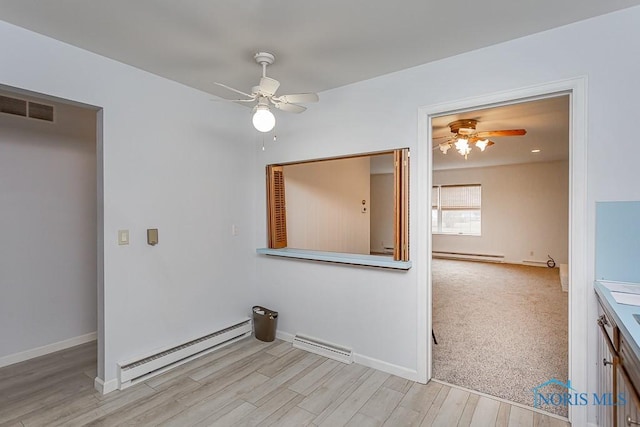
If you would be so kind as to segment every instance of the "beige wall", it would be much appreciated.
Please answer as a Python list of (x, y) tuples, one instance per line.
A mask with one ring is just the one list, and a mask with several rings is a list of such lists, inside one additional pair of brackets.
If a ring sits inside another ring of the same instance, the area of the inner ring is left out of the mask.
[(568, 263), (568, 161), (535, 163), (494, 167), (434, 171), (434, 185), (457, 184), (482, 184), (482, 236), (433, 235), (433, 251), (439, 251), (504, 255), (505, 262), (521, 263), (525, 260), (546, 261), (549, 253), (557, 263)]
[[(369, 254), (370, 242), (370, 217), (369, 213), (370, 199), (369, 181), (370, 177), (369, 157), (361, 157), (284, 166), (286, 204), (287, 208), (287, 225), (288, 247), (293, 248), (350, 253)], [(367, 213), (361, 213), (362, 200), (366, 200)]]
[(377, 253), (384, 252), (384, 247), (394, 247), (394, 175), (390, 173), (371, 175), (371, 207), (370, 211), (371, 217), (371, 227), (370, 250)]

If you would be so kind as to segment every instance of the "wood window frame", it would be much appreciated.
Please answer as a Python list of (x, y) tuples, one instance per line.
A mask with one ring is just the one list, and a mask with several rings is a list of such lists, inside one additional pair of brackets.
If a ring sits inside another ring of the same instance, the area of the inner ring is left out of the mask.
[(283, 249), (287, 247), (286, 207), (285, 196), (284, 175), (283, 166), (305, 163), (387, 154), (393, 154), (394, 158), (394, 248), (393, 257), (394, 261), (409, 261), (409, 176), (410, 154), (408, 148), (387, 151), (304, 161), (269, 165), (266, 166), (267, 222), (268, 249)]
[(279, 249), (287, 247), (286, 210), (286, 204), (283, 167), (280, 165), (267, 165), (267, 197), (268, 201), (267, 205), (268, 227), (268, 247), (274, 249)]
[(409, 149), (401, 149), (399, 150), (394, 150), (394, 236), (394, 260), (405, 261), (409, 260)]

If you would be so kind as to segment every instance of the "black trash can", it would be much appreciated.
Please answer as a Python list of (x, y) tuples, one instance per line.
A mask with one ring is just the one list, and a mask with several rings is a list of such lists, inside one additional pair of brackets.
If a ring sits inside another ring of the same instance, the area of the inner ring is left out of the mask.
[(254, 332), (257, 339), (265, 342), (271, 342), (275, 340), (278, 312), (259, 306), (254, 306), (253, 309)]

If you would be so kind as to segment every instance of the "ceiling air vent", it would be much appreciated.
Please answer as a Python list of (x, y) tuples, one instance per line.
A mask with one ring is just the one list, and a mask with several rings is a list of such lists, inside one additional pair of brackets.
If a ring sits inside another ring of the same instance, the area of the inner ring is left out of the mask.
[(54, 106), (24, 100), (0, 95), (0, 113), (4, 113), (41, 120), (52, 122), (54, 121)]
[(28, 117), (36, 119), (48, 121), (53, 123), (54, 114), (54, 110), (53, 106), (33, 102), (29, 102), (29, 110)]
[(15, 115), (26, 117), (27, 115), (27, 101), (8, 97), (0, 95), (0, 112)]

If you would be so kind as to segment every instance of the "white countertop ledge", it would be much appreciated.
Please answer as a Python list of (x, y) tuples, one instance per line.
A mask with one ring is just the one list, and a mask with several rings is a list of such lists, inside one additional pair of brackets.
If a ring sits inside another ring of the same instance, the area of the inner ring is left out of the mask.
[(260, 248), (256, 249), (257, 254), (289, 258), (346, 264), (403, 270), (409, 270), (412, 265), (411, 261), (394, 261), (391, 256), (357, 254), (306, 250), (289, 248), (277, 249)]
[(600, 297), (602, 302), (609, 311), (621, 332), (629, 343), (632, 350), (639, 359), (640, 357), (640, 346), (637, 344), (640, 343), (640, 324), (633, 318), (633, 314), (640, 314), (640, 306), (621, 304), (616, 302), (608, 286), (611, 284), (618, 285), (623, 285), (640, 287), (640, 283), (615, 282), (611, 281), (602, 280), (596, 281), (594, 287), (596, 292)]

